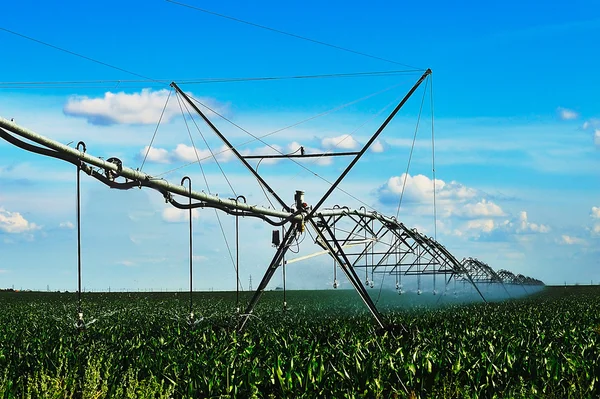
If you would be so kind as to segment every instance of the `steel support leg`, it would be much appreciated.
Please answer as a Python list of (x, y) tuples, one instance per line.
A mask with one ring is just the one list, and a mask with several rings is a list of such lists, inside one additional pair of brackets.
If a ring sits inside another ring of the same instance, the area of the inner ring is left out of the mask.
[(321, 216), (321, 219), (324, 229), (331, 238), (335, 246), (335, 248), (331, 245), (330, 241), (325, 238), (322, 231), (317, 226), (315, 222), (312, 219), (308, 221), (319, 236), (320, 236), (331, 255), (339, 264), (344, 273), (374, 317), (381, 328), (384, 329), (388, 327), (381, 314), (376, 307), (369, 295), (360, 281), (360, 279), (356, 273), (343, 250), (342, 246), (338, 242), (330, 228), (323, 218)]

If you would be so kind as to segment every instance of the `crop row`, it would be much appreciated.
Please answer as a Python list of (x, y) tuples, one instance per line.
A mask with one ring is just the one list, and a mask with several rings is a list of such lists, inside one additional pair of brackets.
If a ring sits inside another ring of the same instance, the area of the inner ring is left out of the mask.
[(72, 294), (1, 293), (0, 301), (0, 397), (273, 397), (596, 397), (600, 392), (600, 289), (549, 288), (531, 298), (490, 304), (477, 304), (424, 309), (389, 309), (384, 313), (388, 319), (407, 328), (402, 334), (377, 331), (370, 317), (359, 306), (351, 292), (288, 292), (292, 310), (282, 312), (280, 293), (269, 293), (256, 311), (249, 328), (243, 334), (234, 331), (238, 318), (234, 311), (234, 294), (197, 294), (195, 298), (196, 323), (190, 324), (187, 317), (187, 298), (171, 294), (95, 294), (85, 296), (86, 330), (74, 329), (75, 302)]

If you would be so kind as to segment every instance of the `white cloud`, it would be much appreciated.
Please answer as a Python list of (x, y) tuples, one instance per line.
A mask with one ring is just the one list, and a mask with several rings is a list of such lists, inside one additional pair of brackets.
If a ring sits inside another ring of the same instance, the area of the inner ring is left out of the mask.
[[(140, 158), (142, 159), (145, 157), (148, 162), (159, 163), (170, 163), (171, 159), (170, 155), (168, 150), (160, 148), (154, 147), (145, 146), (139, 153)], [(147, 153), (147, 158), (146, 156)]]
[(501, 207), (494, 203), (489, 201), (484, 198), (480, 201), (476, 203), (468, 203), (461, 207), (456, 209), (453, 213), (458, 216), (469, 218), (494, 217), (498, 217), (506, 215), (505, 214)]
[[(265, 145), (265, 146), (257, 148), (250, 150), (245, 150), (242, 155), (279, 155), (285, 153), (282, 147), (278, 145), (270, 145), (272, 146)], [(261, 165), (275, 164), (282, 159), (270, 159), (266, 158), (262, 160)], [(290, 151), (291, 152), (298, 150), (300, 146)]]
[(61, 222), (59, 225), (60, 228), (67, 229), (74, 229), (74, 227), (75, 227), (73, 223), (69, 221), (65, 221), (67, 222)]
[(557, 111), (561, 120), (573, 120), (578, 118), (579, 114), (576, 112), (572, 110), (566, 108), (558, 107)]
[(489, 233), (497, 227), (493, 219), (478, 219), (476, 220), (471, 220), (467, 222), (466, 227), (467, 229), (472, 230), (480, 231), (482, 232)]
[(584, 122), (582, 126), (583, 129), (586, 130), (590, 128), (600, 128), (600, 119), (595, 118), (591, 118)]
[(9, 272), (7, 269), (0, 269), (0, 274), (5, 274)]
[(550, 231), (550, 228), (546, 225), (533, 223), (528, 221), (528, 219), (526, 211), (521, 211), (519, 215), (519, 220), (516, 226), (516, 233), (546, 233)]
[(375, 153), (379, 153), (384, 152), (385, 149), (384, 146), (380, 140), (377, 140), (371, 145), (370, 150)]
[[(69, 98), (63, 109), (65, 115), (85, 118), (89, 123), (97, 125), (126, 124), (157, 124), (163, 111), (162, 122), (167, 123), (182, 112), (176, 100), (172, 95), (166, 107), (169, 90), (165, 89), (155, 91), (145, 88), (139, 92), (130, 94), (123, 92), (114, 93), (106, 92), (103, 97), (93, 98), (85, 96), (76, 96)], [(222, 107), (213, 100), (204, 98), (199, 100), (218, 112), (222, 113)]]
[(192, 162), (200, 160), (211, 156), (210, 151), (196, 148), (189, 146), (185, 144), (178, 144), (173, 152), (173, 156), (179, 161)]
[(561, 238), (560, 243), (566, 245), (585, 245), (586, 241), (580, 238), (575, 237), (567, 235), (562, 235)]
[(334, 137), (323, 138), (321, 144), (324, 148), (329, 149), (333, 149), (335, 148), (349, 150), (358, 148), (359, 144), (353, 137), (347, 134)]
[(594, 224), (592, 226), (590, 230), (591, 231), (593, 235), (600, 235), (600, 207), (595, 207), (595, 206), (591, 208), (591, 212), (590, 217), (594, 220)]
[[(412, 202), (430, 202), (433, 198), (433, 179), (421, 174), (413, 176), (409, 174), (404, 173), (400, 176), (396, 176), (389, 178), (387, 183), (379, 188), (380, 199), (384, 202), (391, 200), (398, 201), (404, 185), (404, 190), (403, 201)], [(435, 179), (436, 191), (436, 198), (442, 201), (465, 201), (473, 198), (480, 194), (477, 190), (465, 186), (457, 182), (453, 181), (448, 183), (439, 179)]]
[(115, 263), (128, 267), (132, 267), (136, 265), (136, 263), (132, 261), (128, 260), (122, 260)]
[[(287, 147), (289, 152), (292, 153), (298, 151), (301, 146), (304, 147), (305, 154), (312, 154), (323, 153), (324, 151), (320, 149), (311, 147), (303, 146), (298, 142), (294, 141), (289, 143)], [(296, 158), (296, 161), (301, 162), (310, 163), (322, 166), (326, 166), (332, 164), (332, 157), (320, 157), (316, 158), (308, 158), (304, 160), (300, 158)]]
[[(167, 222), (172, 223), (184, 222), (189, 220), (189, 211), (172, 207), (168, 207), (163, 210), (162, 215), (162, 219)], [(199, 218), (199, 213), (197, 209), (192, 209), (192, 218), (195, 220)]]
[(483, 217), (467, 221), (459, 231), (463, 230), (472, 233), (464, 235), (488, 241), (507, 241), (513, 239), (522, 240), (527, 236), (534, 234), (548, 233), (551, 229), (547, 225), (529, 222), (526, 211), (520, 211), (518, 218), (500, 220), (489, 217)]
[(227, 162), (231, 160), (235, 157), (232, 151), (230, 150), (224, 145), (218, 149), (213, 149), (213, 153), (208, 149), (201, 149), (192, 147), (185, 144), (178, 144), (171, 154), (171, 157), (179, 161), (190, 162), (194, 162), (206, 160), (207, 161), (213, 161), (215, 156), (218, 162)]
[(36, 224), (28, 221), (18, 212), (12, 212), (8, 211), (1, 207), (0, 208), (0, 230), (5, 232), (14, 234), (28, 232), (40, 229)]
[(593, 137), (594, 143), (595, 145), (600, 147), (600, 119), (592, 118), (583, 123), (582, 128), (585, 130), (593, 130)]

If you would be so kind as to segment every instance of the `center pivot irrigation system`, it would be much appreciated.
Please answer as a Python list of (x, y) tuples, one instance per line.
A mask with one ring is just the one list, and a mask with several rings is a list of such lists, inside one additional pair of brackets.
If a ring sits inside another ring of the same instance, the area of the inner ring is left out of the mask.
[[(304, 191), (295, 191), (294, 204), (290, 207), (246, 160), (257, 156), (243, 156), (227, 139), (175, 82), (170, 85), (205, 122), (280, 205), (282, 211), (249, 204), (239, 199), (226, 199), (203, 192), (192, 191), (190, 178), (186, 177), (177, 185), (127, 167), (117, 158), (103, 159), (87, 154), (85, 144), (80, 142), (73, 148), (43, 136), (0, 117), (0, 137), (24, 150), (70, 162), (77, 167), (78, 286), (78, 325), (84, 325), (81, 307), (80, 182), (80, 170), (112, 188), (124, 190), (146, 187), (159, 191), (168, 203), (179, 209), (190, 210), (190, 318), (193, 319), (192, 300), (192, 256), (191, 213), (193, 208), (213, 208), (233, 216), (254, 217), (278, 227), (272, 234), (276, 251), (239, 322), (238, 329), (244, 329), (257, 303), (276, 271), (280, 266), (320, 254), (327, 254), (334, 259), (334, 288), (338, 287), (337, 270), (341, 270), (369, 310), (381, 329), (389, 327), (367, 290), (373, 283), (375, 274), (395, 280), (397, 293), (403, 293), (402, 279), (406, 276), (416, 276), (419, 284), (418, 293), (421, 293), (420, 278), (427, 275), (433, 276), (434, 295), (436, 291), (436, 276), (445, 290), (452, 280), (471, 284), (484, 301), (486, 300), (477, 284), (500, 284), (508, 294), (505, 285), (544, 285), (541, 281), (503, 270), (496, 272), (486, 264), (476, 259), (470, 258), (459, 261), (442, 245), (434, 239), (406, 226), (394, 217), (389, 217), (362, 207), (358, 209), (336, 206), (329, 208), (323, 206), (325, 202), (421, 84), (432, 73), (428, 68), (383, 122), (359, 152), (319, 154), (325, 156), (347, 155), (354, 158), (314, 206), (304, 203)], [(320, 253), (285, 261), (286, 252), (308, 228), (312, 231), (315, 243), (323, 249)], [(301, 157), (305, 154), (260, 156), (274, 158)], [(187, 203), (178, 202), (172, 194), (188, 197)], [(23, 141), (14, 135), (29, 140)], [(279, 236), (280, 227), (284, 233)]]

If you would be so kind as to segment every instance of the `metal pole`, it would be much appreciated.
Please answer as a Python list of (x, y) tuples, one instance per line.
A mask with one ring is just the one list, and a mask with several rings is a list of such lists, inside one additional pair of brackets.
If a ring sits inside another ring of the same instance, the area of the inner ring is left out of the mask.
[(309, 222), (315, 231), (321, 238), (324, 244), (329, 251), (330, 255), (337, 259), (340, 267), (363, 301), (370, 311), (381, 328), (386, 328), (387, 324), (373, 302), (365, 288), (361, 283), (359, 277), (351, 266), (351, 264), (341, 246), (333, 234), (324, 218), (321, 217), (321, 225), (333, 242), (335, 247), (325, 237), (323, 233), (319, 228), (314, 220), (310, 218)]
[[(285, 252), (282, 257), (282, 267), (283, 287), (283, 311), (287, 310), (286, 289), (286, 267)], [(283, 225), (282, 227), (282, 236), (286, 235), (285, 234), (285, 229)]]
[(378, 129), (361, 150), (332, 185), (319, 201), (313, 208), (307, 218), (309, 220), (337, 187), (340, 183), (377, 138), (402, 107), (425, 79), (429, 75), (432, 73), (431, 69), (428, 69), (415, 84)]
[[(239, 277), (239, 217), (236, 213), (236, 312), (238, 313), (240, 312), (239, 299), (240, 280)], [(240, 195), (240, 196), (236, 197), (236, 204), (242, 198), (246, 204), (246, 197)]]
[[(191, 196), (189, 196), (189, 203), (190, 207), (189, 212), (189, 314), (190, 320), (193, 320), (194, 316), (192, 308), (193, 306), (193, 299), (192, 295), (193, 291), (193, 242), (192, 219)], [(190, 195), (192, 191), (192, 185), (191, 178), (184, 176), (181, 181), (182, 187), (187, 179), (188, 185)]]
[(273, 276), (282, 259), (289, 248), (290, 245), (295, 238), (295, 233), (298, 228), (298, 223), (293, 223), (288, 230), (276, 252), (263, 277), (248, 305), (245, 312), (244, 317), (238, 329), (240, 332), (244, 330), (247, 323), (257, 303), (261, 297), (266, 287)]
[[(78, 305), (78, 312), (77, 327), (81, 327), (84, 325), (83, 318), (82, 306), (81, 291), (82, 282), (81, 275), (81, 220), (80, 197), (80, 178), (81, 162), (77, 163), (76, 196), (76, 200), (77, 234), (77, 247), (78, 269), (78, 289), (77, 293)], [(79, 151), (81, 146), (83, 152), (85, 153), (86, 149), (85, 143), (81, 140), (76, 147)]]
[(174, 81), (171, 85), (201, 117), (205, 122), (225, 144), (244, 165), (267, 190), (280, 204), (287, 212), (291, 209), (287, 205), (274, 191), (258, 173), (254, 169), (216, 127), (208, 118), (191, 100), (179, 87)]

